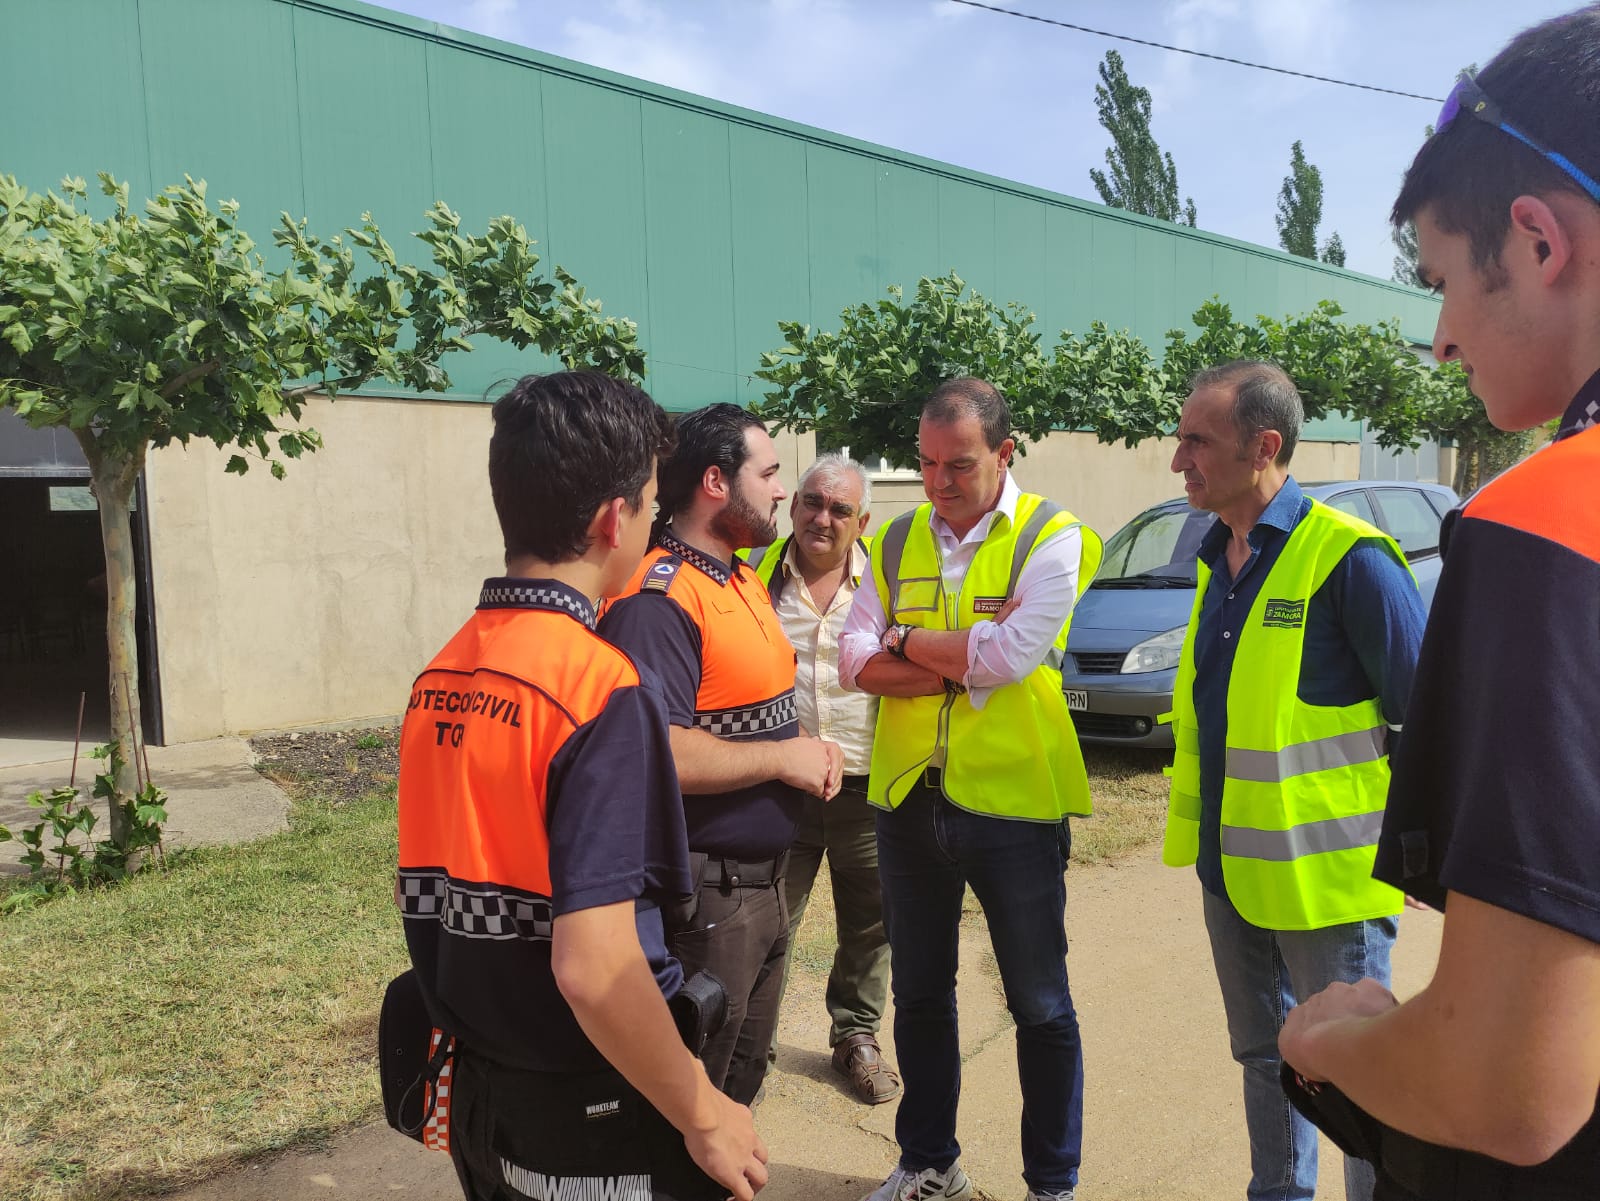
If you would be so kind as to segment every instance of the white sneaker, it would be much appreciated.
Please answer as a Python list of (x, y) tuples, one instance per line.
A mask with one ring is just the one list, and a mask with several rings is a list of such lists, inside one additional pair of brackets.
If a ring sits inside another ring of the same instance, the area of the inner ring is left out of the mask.
[(973, 1196), (972, 1184), (957, 1162), (944, 1171), (933, 1169), (911, 1170), (898, 1166), (878, 1189), (868, 1195), (863, 1201), (969, 1201)]
[(1038, 1191), (1030, 1190), (1027, 1197), (1027, 1201), (1075, 1201), (1075, 1187), (1058, 1191)]

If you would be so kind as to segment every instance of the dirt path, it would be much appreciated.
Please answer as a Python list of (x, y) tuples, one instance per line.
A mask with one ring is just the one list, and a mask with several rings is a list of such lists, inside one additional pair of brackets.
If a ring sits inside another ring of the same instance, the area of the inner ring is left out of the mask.
[[(1231, 1061), (1193, 873), (1162, 868), (1149, 850), (1115, 864), (1071, 869), (1068, 881), (1069, 966), (1085, 1042), (1086, 1073), (1084, 1166), (1080, 1194), (1084, 1201), (1180, 1201), (1243, 1195), (1248, 1170), (1238, 1070)], [(781, 1053), (757, 1119), (772, 1151), (773, 1179), (762, 1201), (856, 1201), (894, 1165), (893, 1104), (869, 1110), (852, 1101), (828, 1066), (821, 978), (796, 977), (780, 1030)], [(1021, 1197), (1015, 1050), (980, 918), (974, 914), (963, 929), (960, 1003), (965, 1068), (960, 1127), (964, 1167), (992, 1198)], [(179, 1201), (279, 1201), (284, 1198), (444, 1200), (459, 1196), (448, 1161), (378, 1126), (355, 1131), (323, 1152), (291, 1155), (223, 1177), (178, 1195)], [(1396, 953), (1396, 991), (1404, 997), (1425, 983), (1437, 955), (1439, 915), (1407, 911)], [(1338, 1157), (1323, 1146), (1320, 1196), (1343, 1196)]]

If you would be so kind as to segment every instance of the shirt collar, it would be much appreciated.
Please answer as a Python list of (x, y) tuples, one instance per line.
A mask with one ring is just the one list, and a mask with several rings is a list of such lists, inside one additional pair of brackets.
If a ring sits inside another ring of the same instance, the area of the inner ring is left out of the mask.
[(596, 620), (593, 606), (590, 600), (560, 581), (544, 578), (493, 577), (484, 581), (477, 609), (540, 609), (564, 613), (578, 620), (591, 629), (595, 628)]
[(735, 568), (689, 545), (676, 537), (669, 525), (662, 534), (658, 544), (663, 549), (699, 570), (720, 585), (725, 586), (730, 582)]
[[(852, 585), (859, 586), (867, 567), (867, 556), (859, 538), (851, 546), (851, 565), (850, 572)], [(798, 554), (792, 534), (782, 544), (784, 552), (780, 567), (786, 577), (791, 577), (799, 575)]]
[[(1009, 466), (1005, 472), (999, 499), (993, 509), (983, 515), (973, 529), (984, 526), (985, 536), (999, 515), (1004, 515), (1008, 521), (1014, 521), (1021, 490)], [(942, 534), (960, 541), (936, 509), (931, 513), (931, 525), (936, 534)]]
[(1600, 371), (1596, 371), (1581, 388), (1562, 417), (1556, 440), (1562, 439), (1592, 427), (1600, 423)]
[[(1298, 523), (1305, 495), (1294, 477), (1288, 476), (1279, 491), (1265, 508), (1250, 532), (1249, 541), (1252, 547), (1259, 548), (1264, 537), (1260, 532), (1265, 527), (1289, 533)], [(1205, 533), (1199, 549), (1199, 557), (1209, 565), (1214, 562), (1232, 535), (1231, 529), (1218, 519)]]

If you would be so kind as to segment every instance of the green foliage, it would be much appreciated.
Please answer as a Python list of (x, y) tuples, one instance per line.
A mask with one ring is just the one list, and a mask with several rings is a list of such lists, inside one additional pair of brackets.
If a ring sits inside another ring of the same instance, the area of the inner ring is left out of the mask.
[(1241, 321), (1217, 298), (1203, 304), (1192, 317), (1194, 330), (1170, 330), (1160, 358), (1136, 336), (1096, 322), (1082, 335), (1062, 332), (1051, 354), (1045, 356), (1032, 314), (1015, 302), (1002, 307), (974, 293), (954, 274), (920, 281), (915, 299), (906, 304), (898, 287), (885, 300), (844, 310), (837, 331), (816, 331), (794, 322), (779, 323), (787, 344), (763, 355), (757, 375), (774, 386), (757, 410), (768, 420), (800, 431), (815, 430), (824, 445), (847, 445), (909, 467), (914, 461), (917, 418), (931, 388), (954, 375), (975, 375), (999, 386), (1013, 408), (1015, 430), (1021, 441), (1037, 441), (1056, 429), (1090, 431), (1102, 442), (1132, 445), (1169, 434), (1178, 420), (1191, 376), (1202, 368), (1242, 357), (1279, 363), (1299, 387), (1309, 419), (1341, 413), (1367, 422), (1385, 448), (1413, 447), (1428, 436), (1462, 436), (1484, 420), (1458, 365), (1431, 366), (1414, 355), (1395, 321), (1368, 324), (1346, 321), (1338, 304), (1327, 300), (1300, 316)]
[(1321, 253), (1322, 262), (1343, 268), (1346, 264), (1346, 251), (1340, 235), (1335, 230), (1324, 247)]
[(58, 895), (115, 884), (148, 867), (165, 865), (161, 831), (167, 817), (164, 792), (147, 780), (133, 796), (123, 796), (115, 783), (125, 763), (118, 742), (95, 748), (93, 757), (106, 761), (106, 769), (96, 776), (92, 796), (115, 807), (122, 820), (116, 826), (127, 831), (97, 842), (92, 838), (97, 819), (93, 808), (78, 803), (79, 789), (67, 786), (30, 794), (27, 803), (41, 814), (37, 824), (16, 834), (0, 825), (0, 842), (19, 841), (26, 849), (21, 861), (28, 870), (27, 884), (7, 894), (1, 908), (9, 912)]
[(1170, 152), (1162, 153), (1151, 132), (1152, 101), (1149, 90), (1132, 84), (1120, 53), (1110, 49), (1098, 69), (1100, 82), (1095, 89), (1095, 102), (1100, 122), (1112, 137), (1112, 145), (1105, 153), (1109, 174), (1091, 168), (1091, 179), (1104, 204), (1169, 221), (1196, 225), (1196, 210), (1192, 198), (1180, 202), (1174, 161)]
[(1275, 219), (1279, 233), (1280, 246), (1288, 253), (1310, 259), (1317, 259), (1317, 232), (1322, 213), (1323, 187), (1320, 169), (1306, 160), (1301, 141), (1292, 144), (1290, 170), (1281, 187)]
[(364, 750), (382, 749), (387, 744), (386, 740), (383, 735), (373, 731), (369, 731), (360, 735), (355, 742), (356, 748)]
[[(426, 213), (423, 265), (402, 260), (368, 214), (359, 228), (321, 241), (284, 213), (273, 238), (288, 266), (272, 273), (238, 220), (237, 202), (208, 203), (206, 183), (188, 178), (133, 211), (126, 186), (101, 173), (100, 189), (111, 202), (110, 214), (97, 220), (87, 209), (88, 188), (81, 178), (62, 180), (59, 193), (37, 194), (0, 174), (0, 408), (11, 407), (32, 426), (69, 429), (83, 448), (97, 494), (106, 560), (112, 737), (136, 746), (140, 699), (128, 682), (139, 678), (133, 623), (133, 551), (128, 524), (131, 493), (148, 450), (198, 438), (236, 449), (225, 470), (243, 474), (257, 457), (280, 479), (286, 462), (322, 446), (318, 433), (299, 424), (307, 401), (381, 379), (418, 392), (441, 391), (451, 382), (439, 362), (450, 351), (468, 351), (479, 334), (557, 356), (566, 367), (587, 366), (634, 378), (645, 369), (633, 322), (602, 315), (601, 305), (561, 268), (545, 279), (527, 232), (510, 217), (495, 218), (481, 237), (463, 232), (457, 215), (440, 202)], [(113, 836), (125, 838), (123, 810), (111, 807)]]
[[(102, 173), (99, 188), (113, 202), (111, 215), (97, 221), (84, 207), (88, 191), (82, 179), (62, 180), (61, 193), (33, 194), (9, 176), (0, 176), (0, 406), (13, 406), (31, 426), (63, 426), (91, 439), (100, 455), (123, 457), (197, 437), (254, 454), (282, 474), (282, 458), (294, 458), (321, 445), (315, 430), (282, 428), (300, 418), (305, 400), (313, 391), (331, 396), (379, 377), (416, 391), (438, 391), (450, 384), (438, 361), (446, 352), (471, 349), (469, 338), (480, 333), (619, 374), (640, 375), (644, 366), (633, 323), (603, 316), (573, 278), (557, 268), (554, 283), (535, 274), (539, 260), (524, 229), (509, 217), (496, 218), (482, 237), (462, 233), (457, 215), (435, 204), (419, 237), (432, 266), (403, 263), (368, 214), (360, 227), (321, 242), (285, 213), (273, 237), (290, 264), (270, 274), (230, 200), (211, 207), (203, 180), (167, 188), (139, 214), (130, 208), (128, 188)], [(227, 469), (246, 471), (246, 455), (236, 455)]]
[(1405, 225), (1391, 229), (1391, 237), (1396, 253), (1392, 261), (1392, 277), (1394, 281), (1412, 287), (1422, 286), (1417, 274), (1418, 250), (1416, 229), (1413, 223), (1407, 222)]
[(821, 445), (850, 445), (857, 456), (882, 454), (901, 467), (914, 465), (918, 414), (924, 399), (935, 385), (958, 374), (980, 376), (1001, 389), (1010, 401), (1017, 430), (1025, 439), (1041, 439), (1057, 422), (1050, 363), (1032, 326), (1034, 315), (1018, 304), (999, 306), (967, 288), (953, 272), (939, 279), (920, 279), (914, 300), (905, 304), (900, 287), (888, 288), (888, 298), (843, 310), (837, 332), (815, 332), (799, 322), (778, 322), (785, 345), (763, 355), (756, 375), (776, 387), (753, 409), (765, 419), (802, 432), (816, 430)]

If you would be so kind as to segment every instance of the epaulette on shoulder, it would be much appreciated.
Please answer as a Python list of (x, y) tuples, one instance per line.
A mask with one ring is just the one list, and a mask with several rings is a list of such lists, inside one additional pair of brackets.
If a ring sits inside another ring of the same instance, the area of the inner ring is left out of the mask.
[(645, 574), (640, 586), (640, 594), (653, 592), (663, 594), (667, 594), (671, 588), (683, 563), (682, 558), (676, 555), (668, 555), (653, 565)]

